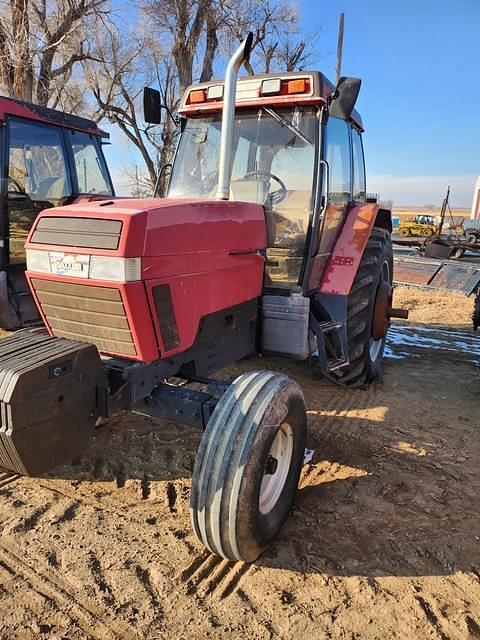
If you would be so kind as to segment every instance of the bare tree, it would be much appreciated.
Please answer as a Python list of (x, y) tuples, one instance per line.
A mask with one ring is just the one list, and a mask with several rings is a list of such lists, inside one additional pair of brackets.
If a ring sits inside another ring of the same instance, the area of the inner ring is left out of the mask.
[(110, 9), (108, 0), (14, 0), (2, 0), (0, 7), (0, 89), (9, 96), (46, 106), (52, 102), (54, 107), (65, 102), (61, 99), (70, 97), (79, 105), (80, 91), (69, 91), (73, 84), (75, 68), (77, 63), (94, 56), (86, 31), (93, 29), (97, 21), (108, 15)]
[(300, 16), (297, 3), (290, 0), (244, 0), (240, 3), (235, 0), (229, 0), (229, 9), (225, 16), (225, 24), (226, 42), (230, 48), (232, 40), (242, 41), (248, 31), (253, 31), (252, 53), (246, 67), (249, 74), (260, 73), (269, 73), (273, 71), (291, 71), (300, 70), (315, 57), (312, 50), (318, 35), (301, 33)]
[[(306, 40), (300, 37), (299, 15), (294, 0), (177, 0), (143, 0), (135, 28), (120, 30), (119, 26), (110, 30), (108, 36), (102, 31), (101, 40), (97, 45), (99, 60), (85, 63), (88, 84), (92, 89), (97, 105), (96, 119), (106, 118), (121, 129), (143, 158), (152, 188), (156, 183), (160, 169), (171, 161), (178, 131), (173, 120), (166, 113), (160, 126), (151, 126), (143, 122), (140, 104), (143, 87), (150, 84), (159, 87), (163, 102), (173, 114), (178, 107), (179, 99), (188, 86), (196, 81), (207, 81), (212, 78), (215, 66), (223, 62), (226, 53), (252, 29), (254, 33), (254, 48), (249, 72), (279, 69), (291, 71), (302, 67), (310, 55)], [(165, 181), (161, 179), (160, 194)]]
[(169, 50), (174, 61), (178, 75), (179, 93), (182, 94), (193, 81), (195, 65), (201, 49), (204, 49), (202, 66), (198, 75), (204, 82), (212, 78), (213, 64), (219, 43), (218, 34), (224, 19), (223, 3), (219, 0), (145, 0), (143, 10), (157, 29), (166, 50)]

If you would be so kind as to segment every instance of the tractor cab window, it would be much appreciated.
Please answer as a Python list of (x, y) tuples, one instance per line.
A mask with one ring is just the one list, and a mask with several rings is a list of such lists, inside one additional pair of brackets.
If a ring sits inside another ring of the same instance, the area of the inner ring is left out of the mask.
[[(303, 260), (306, 236), (312, 211), (317, 118), (314, 108), (278, 108), (262, 107), (253, 111), (238, 110), (235, 119), (230, 200), (259, 203), (265, 207), (268, 240), (267, 259), (267, 284), (274, 287), (291, 288), (298, 283)], [(188, 119), (181, 138), (171, 177), (168, 196), (174, 198), (214, 198), (217, 189), (221, 123), (221, 113), (211, 116)]]
[(329, 186), (329, 202), (335, 204), (346, 204), (350, 200), (351, 190), (350, 182), (351, 178), (350, 157), (349, 125), (346, 121), (334, 117), (330, 117), (326, 129), (326, 157), (329, 167), (329, 173), (330, 177)]
[(112, 195), (112, 191), (105, 162), (101, 153), (97, 142), (94, 136), (84, 133), (71, 130), (69, 134), (71, 144), (74, 158), (78, 184), (78, 194), (91, 194)]
[(8, 154), (8, 221), (10, 262), (25, 262), (24, 244), (30, 229), (37, 214), (44, 209), (61, 205), (67, 196), (71, 194), (71, 188), (61, 133), (54, 127), (17, 121), (12, 119), (9, 123), (8, 139), (9, 143)]
[(365, 202), (366, 198), (366, 189), (365, 170), (363, 150), (361, 136), (356, 128), (352, 127), (352, 143), (353, 165), (353, 200), (361, 202)]

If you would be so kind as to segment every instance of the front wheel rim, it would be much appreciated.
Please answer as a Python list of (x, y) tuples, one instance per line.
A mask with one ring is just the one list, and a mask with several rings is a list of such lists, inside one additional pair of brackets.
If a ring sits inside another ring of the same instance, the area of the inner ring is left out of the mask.
[(276, 505), (283, 491), (289, 472), (293, 455), (293, 431), (291, 426), (287, 423), (283, 423), (280, 427), (273, 441), (268, 454), (260, 488), (259, 503), (259, 509), (261, 514), (265, 515), (271, 512)]

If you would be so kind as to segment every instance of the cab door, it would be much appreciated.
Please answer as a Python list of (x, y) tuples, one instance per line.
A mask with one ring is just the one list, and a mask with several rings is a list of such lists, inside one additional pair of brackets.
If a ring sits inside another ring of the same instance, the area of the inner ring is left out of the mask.
[(311, 240), (315, 246), (307, 282), (307, 290), (314, 290), (318, 288), (349, 209), (352, 203), (352, 160), (350, 130), (350, 122), (329, 116), (326, 125), (323, 126), (323, 170), (322, 174), (324, 182), (328, 177), (328, 188), (324, 190), (326, 200), (316, 205), (324, 208), (319, 214), (319, 222), (315, 236)]
[(72, 188), (62, 133), (57, 127), (12, 118), (8, 120), (6, 135), (5, 155), (6, 169), (6, 191), (4, 202), (6, 213), (4, 217), (4, 247), (6, 255), (6, 266), (26, 263), (24, 245), (29, 231), (38, 213), (45, 209), (65, 204), (71, 196)]

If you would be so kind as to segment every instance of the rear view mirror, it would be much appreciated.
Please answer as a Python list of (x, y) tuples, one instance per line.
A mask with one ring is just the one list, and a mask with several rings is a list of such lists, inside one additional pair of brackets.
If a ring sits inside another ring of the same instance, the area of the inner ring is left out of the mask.
[(157, 90), (149, 87), (145, 87), (143, 93), (143, 102), (144, 122), (151, 124), (161, 124), (161, 99), (160, 92)]
[(332, 96), (332, 100), (330, 104), (329, 113), (332, 117), (334, 117), (345, 120), (349, 119), (354, 109), (360, 89), (361, 84), (361, 80), (357, 78), (345, 77), (341, 77), (338, 82), (335, 90)]

